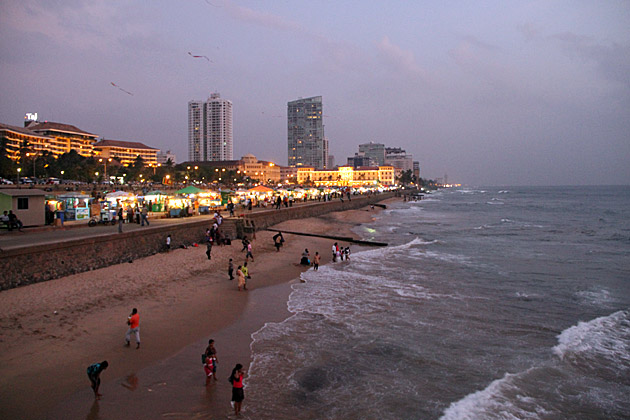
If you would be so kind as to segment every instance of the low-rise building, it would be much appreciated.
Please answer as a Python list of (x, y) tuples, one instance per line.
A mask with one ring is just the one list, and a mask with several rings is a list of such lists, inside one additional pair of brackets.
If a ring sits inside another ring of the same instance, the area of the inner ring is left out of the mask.
[(97, 156), (104, 159), (110, 158), (114, 158), (120, 161), (123, 165), (127, 166), (133, 164), (139, 155), (143, 160), (145, 166), (157, 166), (157, 154), (159, 150), (145, 145), (143, 143), (117, 140), (109, 140), (103, 139), (94, 145), (94, 149)]
[(45, 198), (46, 192), (36, 189), (0, 189), (0, 214), (6, 211), (12, 210), (19, 220), (26, 226), (41, 226), (45, 224), (45, 207), (46, 203)]
[(297, 184), (308, 184), (312, 183), (318, 186), (349, 186), (354, 187), (374, 185), (383, 185), (390, 186), (395, 184), (394, 173), (394, 168), (390, 166), (366, 167), (355, 168), (351, 166), (343, 166), (329, 170), (317, 170), (312, 167), (308, 167), (298, 168), (297, 175)]

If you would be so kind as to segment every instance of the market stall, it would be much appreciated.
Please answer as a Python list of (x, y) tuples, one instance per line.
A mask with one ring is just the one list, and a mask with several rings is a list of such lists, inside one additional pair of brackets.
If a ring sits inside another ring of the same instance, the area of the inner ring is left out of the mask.
[(55, 205), (58, 209), (64, 211), (64, 220), (85, 220), (90, 218), (90, 202), (92, 199), (89, 195), (78, 193), (67, 193), (69, 194), (58, 195)]

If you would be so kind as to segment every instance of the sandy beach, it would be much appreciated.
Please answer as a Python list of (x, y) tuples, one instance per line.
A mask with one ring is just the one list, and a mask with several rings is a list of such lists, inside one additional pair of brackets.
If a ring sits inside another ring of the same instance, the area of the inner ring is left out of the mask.
[[(229, 412), (230, 387), (226, 379), (235, 363), (249, 364), (251, 334), (269, 321), (279, 321), (287, 316), (286, 299), (290, 291), (289, 282), (297, 280), (305, 267), (298, 265), (303, 248), (321, 252), (323, 265), (329, 261), (332, 240), (285, 234), (286, 244), (278, 253), (273, 246), (273, 232), (259, 231), (252, 243), (255, 261), (249, 263), (251, 278), (248, 292), (239, 292), (227, 274), (228, 259), (233, 258), (236, 267), (244, 261), (240, 240), (229, 246), (214, 246), (210, 262), (205, 256), (205, 245), (175, 250), (126, 263), (0, 293), (0, 328), (2, 332), (0, 347), (0, 417), (25, 419), (64, 418), (118, 419), (124, 418), (224, 418)], [(350, 228), (371, 221), (377, 210), (365, 209), (328, 214), (317, 218), (287, 221), (273, 227), (284, 230), (351, 236)], [(209, 337), (215, 338), (220, 363), (218, 382), (205, 388), (200, 358)], [(85, 372), (87, 365), (107, 359), (110, 366), (102, 375), (102, 400), (96, 404)], [(127, 316), (135, 306), (140, 313), (141, 349), (123, 347)]]

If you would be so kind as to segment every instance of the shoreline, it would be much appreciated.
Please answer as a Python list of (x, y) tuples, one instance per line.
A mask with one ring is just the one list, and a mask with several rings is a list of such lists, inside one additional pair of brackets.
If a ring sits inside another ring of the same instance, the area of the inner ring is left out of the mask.
[[(230, 246), (213, 248), (211, 261), (208, 266), (204, 247), (183, 249), (134, 261), (132, 274), (127, 263), (0, 293), (0, 325), (3, 335), (0, 345), (0, 388), (7, 401), (0, 408), (1, 416), (27, 418), (60, 418), (74, 409), (81, 416), (96, 410), (100, 418), (115, 418), (129, 413), (130, 405), (154, 409), (160, 406), (144, 395), (159, 395), (150, 379), (152, 369), (165, 369), (167, 375), (189, 377), (194, 390), (204, 380), (198, 353), (202, 352), (210, 335), (215, 339), (220, 360), (216, 393), (211, 390), (201, 404), (204, 412), (229, 408), (229, 385), (226, 380), (233, 365), (228, 355), (249, 366), (251, 334), (265, 324), (246, 334), (246, 348), (242, 339), (234, 339), (237, 352), (227, 343), (233, 335), (223, 332), (243, 323), (250, 309), (262, 311), (253, 318), (259, 320), (271, 314), (265, 295), (265, 290), (280, 285), (286, 287), (287, 293), (280, 306), (286, 319), (286, 304), (292, 280), (297, 279), (306, 268), (297, 264), (303, 248), (321, 252), (323, 265), (330, 261), (331, 240), (285, 235), (286, 244), (278, 254), (272, 244), (273, 232), (259, 231), (253, 243), (256, 260), (249, 263), (252, 279), (249, 284), (251, 292), (237, 292), (235, 283), (227, 280), (227, 258), (233, 258), (236, 266), (242, 258), (240, 241)], [(279, 229), (325, 232), (347, 230), (372, 220), (378, 210), (360, 209), (328, 214), (319, 217), (286, 221), (274, 226)], [(124, 321), (131, 307), (138, 307), (141, 318), (142, 349), (122, 348), (125, 329)], [(84, 370), (89, 364), (108, 359), (111, 367), (102, 374), (104, 399), (94, 407), (92, 394)], [(164, 364), (192, 351), (192, 360), (184, 361), (170, 373)], [(53, 311), (62, 302), (64, 307), (54, 316)], [(181, 383), (177, 389), (189, 389), (188, 383)], [(157, 401), (176, 401), (169, 397)], [(133, 397), (121, 395), (121, 389)], [(111, 401), (120, 397), (120, 403)]]

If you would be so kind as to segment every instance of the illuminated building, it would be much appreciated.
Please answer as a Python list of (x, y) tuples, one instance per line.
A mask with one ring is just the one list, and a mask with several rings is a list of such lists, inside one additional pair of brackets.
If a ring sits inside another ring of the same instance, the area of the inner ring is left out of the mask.
[(93, 134), (80, 129), (72, 125), (52, 122), (25, 121), (25, 128), (38, 135), (51, 138), (45, 149), (53, 153), (57, 157), (74, 149), (80, 155), (86, 157), (93, 156), (93, 147), (98, 135)]
[(205, 101), (195, 100), (188, 102), (188, 138), (189, 160), (194, 162), (213, 161), (227, 161), (233, 159), (233, 128), (232, 101), (220, 98), (220, 94), (214, 93)]
[(56, 141), (53, 137), (39, 135), (25, 128), (3, 124), (0, 123), (0, 143), (4, 148), (7, 157), (15, 161), (18, 161), (20, 157), (20, 149), (27, 145), (29, 149), (38, 152), (48, 150), (52, 150), (48, 146)]
[(294, 101), (288, 102), (288, 109), (287, 113), (288, 119), (287, 125), (288, 131), (288, 166), (293, 167), (300, 167), (304, 166), (313, 167), (320, 169), (328, 168), (328, 141), (324, 136), (323, 111), (322, 96), (310, 97), (312, 98), (299, 99)]
[(306, 184), (313, 183), (317, 186), (348, 186), (352, 187), (381, 185), (390, 186), (395, 184), (394, 175), (394, 167), (390, 166), (367, 167), (355, 168), (351, 166), (343, 166), (330, 170), (317, 170), (312, 167), (306, 167), (298, 168), (297, 179), (297, 184)]
[(157, 166), (157, 154), (159, 149), (152, 148), (138, 142), (121, 141), (117, 140), (107, 140), (103, 139), (94, 145), (95, 153), (101, 158), (114, 158), (120, 161), (120, 163), (126, 166), (133, 164), (139, 155), (142, 159), (145, 166)]
[(239, 160), (215, 161), (210, 162), (194, 161), (184, 162), (183, 164), (191, 167), (195, 166), (202, 167), (209, 167), (218, 172), (233, 171), (237, 172), (241, 175), (266, 183), (277, 183), (281, 181), (281, 167), (272, 162), (259, 160), (252, 154), (247, 154)]

